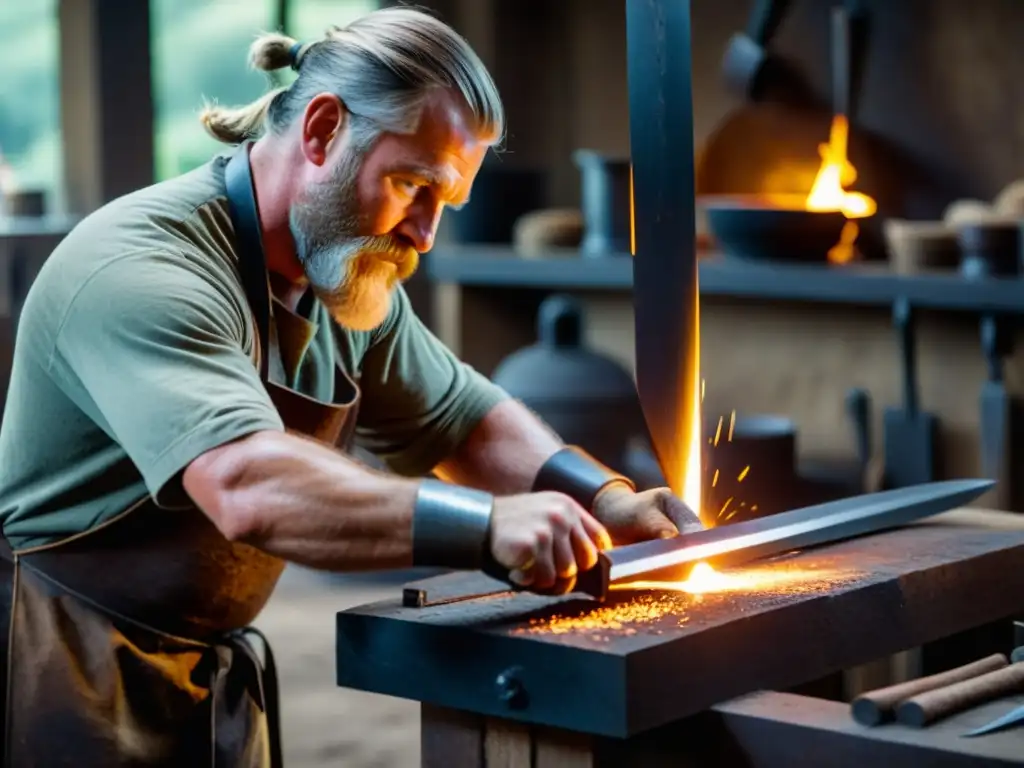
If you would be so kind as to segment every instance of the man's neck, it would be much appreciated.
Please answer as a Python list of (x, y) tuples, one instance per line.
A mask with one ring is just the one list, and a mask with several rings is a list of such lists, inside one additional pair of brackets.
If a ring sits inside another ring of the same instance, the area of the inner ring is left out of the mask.
[(295, 253), (295, 246), (289, 224), (290, 202), (294, 193), (290, 182), (292, 175), (287, 172), (287, 159), (283, 153), (283, 149), (265, 137), (252, 144), (249, 158), (267, 268), (273, 278), (271, 282), (274, 295), (292, 310), (305, 291), (306, 285), (304, 272)]

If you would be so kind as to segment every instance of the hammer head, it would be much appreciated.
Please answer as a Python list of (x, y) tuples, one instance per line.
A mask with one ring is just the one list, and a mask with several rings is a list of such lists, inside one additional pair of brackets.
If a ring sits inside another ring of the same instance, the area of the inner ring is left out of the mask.
[(745, 33), (736, 33), (729, 39), (723, 62), (723, 70), (726, 86), (736, 94), (746, 99), (755, 99), (761, 87), (768, 58), (768, 54), (765, 48), (757, 43)]

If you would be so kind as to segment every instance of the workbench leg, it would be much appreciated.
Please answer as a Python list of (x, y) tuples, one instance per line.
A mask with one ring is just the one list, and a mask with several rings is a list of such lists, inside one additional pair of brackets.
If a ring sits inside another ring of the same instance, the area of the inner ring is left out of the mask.
[(425, 768), (596, 768), (593, 740), (589, 736), (555, 729), (536, 727), (500, 719), (486, 719), (469, 713), (426, 705), (421, 706), (421, 765)]
[(486, 722), (484, 741), (484, 765), (488, 768), (531, 768), (532, 754), (531, 732), (528, 725), (502, 720), (491, 719)]
[(484, 718), (471, 713), (424, 704), (421, 707), (421, 768), (484, 768)]
[(534, 732), (533, 742), (534, 748), (534, 760), (532, 768), (595, 768), (596, 764), (593, 740), (589, 735), (551, 729), (537, 728)]

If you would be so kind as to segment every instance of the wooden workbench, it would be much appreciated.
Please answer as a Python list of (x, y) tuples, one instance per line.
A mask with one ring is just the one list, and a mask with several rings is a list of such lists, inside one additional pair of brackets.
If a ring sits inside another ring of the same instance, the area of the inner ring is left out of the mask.
[[(1024, 518), (1014, 514), (964, 509), (897, 530), (792, 555), (744, 574), (760, 579), (757, 589), (695, 595), (676, 592), (616, 592), (604, 607), (572, 597), (555, 599), (519, 594), (423, 608), (403, 608), (398, 591), (393, 599), (337, 614), (337, 672), (339, 685), (423, 702), (423, 763), (437, 766), (657, 765), (656, 757), (678, 765), (853, 765), (847, 762), (795, 761), (795, 755), (849, 748), (859, 760), (878, 759), (885, 765), (967, 765), (1005, 765), (1016, 752), (1024, 765), (1024, 735), (1010, 733), (970, 740), (955, 737), (961, 722), (913, 733), (890, 727), (870, 730), (854, 726), (843, 704), (780, 693), (752, 693), (782, 690), (968, 629), (1024, 614)], [(471, 575), (458, 574), (443, 578), (472, 592)], [(746, 762), (723, 757), (738, 747)]]
[(999, 716), (1024, 703), (1024, 695), (985, 704), (921, 730), (893, 724), (868, 729), (853, 722), (846, 704), (788, 693), (760, 691), (726, 702), (700, 714), (626, 740), (611, 740), (568, 731), (524, 725), (426, 705), (422, 707), (421, 765), (425, 768), (614, 768), (638, 766), (644, 768), (844, 768), (989, 768), (1024, 765), (1024, 732), (1009, 730), (970, 740), (960, 735)]

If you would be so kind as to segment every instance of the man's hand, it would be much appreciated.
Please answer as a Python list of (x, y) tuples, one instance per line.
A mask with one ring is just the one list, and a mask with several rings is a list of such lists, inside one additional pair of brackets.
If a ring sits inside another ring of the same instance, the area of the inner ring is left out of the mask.
[(562, 594), (572, 590), (578, 572), (588, 570), (597, 563), (599, 549), (606, 549), (613, 545), (608, 532), (595, 518), (569, 497), (556, 493), (536, 493), (496, 499), (491, 519), (491, 552), (497, 562), (510, 570), (509, 579), (514, 583), (546, 594)]
[(609, 486), (597, 496), (594, 506), (594, 516), (606, 527), (615, 545), (623, 545), (656, 538), (667, 538), (694, 532), (704, 528), (697, 515), (667, 488), (659, 488), (637, 493), (620, 482)]

